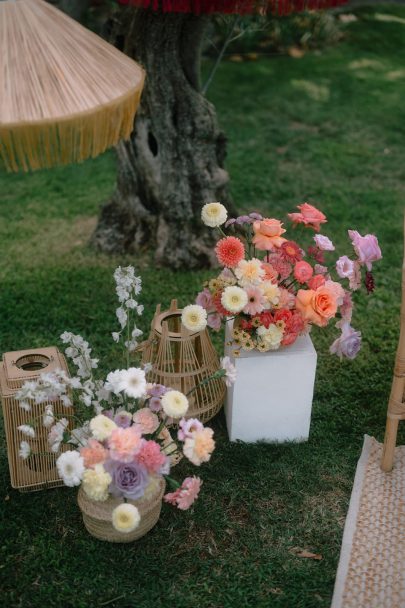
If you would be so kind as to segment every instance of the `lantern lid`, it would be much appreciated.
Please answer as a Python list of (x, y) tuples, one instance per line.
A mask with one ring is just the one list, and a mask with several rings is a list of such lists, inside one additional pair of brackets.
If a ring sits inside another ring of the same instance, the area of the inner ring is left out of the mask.
[(53, 6), (42, 0), (2, 0), (0, 4), (0, 70), (1, 92), (0, 115), (0, 157), (9, 171), (36, 169), (79, 161), (96, 156), (120, 140), (129, 138), (144, 82), (144, 71), (136, 62)]
[(21, 388), (25, 381), (37, 379), (42, 372), (53, 372), (58, 369), (62, 369), (66, 371), (66, 364), (63, 356), (56, 347), (47, 347), (42, 348), (7, 352), (3, 354), (3, 365), (4, 379), (6, 384), (9, 389)]

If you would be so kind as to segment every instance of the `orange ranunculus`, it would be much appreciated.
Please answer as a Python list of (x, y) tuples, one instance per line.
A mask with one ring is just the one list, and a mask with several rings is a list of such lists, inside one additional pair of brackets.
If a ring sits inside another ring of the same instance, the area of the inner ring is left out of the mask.
[(257, 249), (269, 251), (281, 246), (286, 240), (281, 235), (287, 231), (282, 227), (282, 223), (278, 220), (274, 219), (265, 219), (261, 221), (256, 221), (253, 223), (253, 227), (255, 235), (252, 241)]
[(334, 317), (337, 311), (337, 303), (336, 296), (331, 290), (324, 286), (320, 286), (317, 290), (299, 290), (296, 297), (296, 308), (301, 314), (304, 320), (319, 326), (326, 326), (330, 318)]

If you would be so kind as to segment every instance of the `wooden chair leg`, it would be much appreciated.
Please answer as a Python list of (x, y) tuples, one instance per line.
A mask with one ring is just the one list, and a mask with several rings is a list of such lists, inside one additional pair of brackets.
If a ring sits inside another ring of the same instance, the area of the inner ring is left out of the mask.
[(384, 442), (382, 458), (381, 463), (381, 469), (385, 472), (390, 472), (393, 467), (394, 454), (395, 450), (398, 427), (399, 420), (387, 417), (387, 421)]

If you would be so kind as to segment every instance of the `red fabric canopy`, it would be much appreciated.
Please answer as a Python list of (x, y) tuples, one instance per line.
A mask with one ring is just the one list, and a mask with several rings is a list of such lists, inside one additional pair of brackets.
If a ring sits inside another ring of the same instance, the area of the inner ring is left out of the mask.
[(160, 9), (164, 12), (203, 14), (221, 13), (222, 14), (240, 14), (271, 13), (277, 15), (285, 15), (306, 10), (320, 10), (345, 4), (348, 0), (270, 0), (270, 2), (266, 2), (262, 0), (172, 0), (118, 0), (118, 4), (135, 6), (156, 11)]

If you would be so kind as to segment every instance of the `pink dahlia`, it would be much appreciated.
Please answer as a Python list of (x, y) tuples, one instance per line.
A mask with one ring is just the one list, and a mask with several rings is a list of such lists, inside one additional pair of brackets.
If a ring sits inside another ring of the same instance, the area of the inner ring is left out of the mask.
[(180, 488), (179, 488), (174, 492), (166, 494), (164, 497), (165, 502), (172, 504), (182, 510), (187, 510), (196, 500), (199, 494), (202, 483), (201, 478), (195, 477), (189, 477), (184, 480)]
[(219, 263), (227, 267), (232, 268), (236, 267), (241, 260), (244, 259), (245, 251), (242, 241), (236, 237), (230, 236), (222, 239), (216, 244), (215, 250)]
[(243, 310), (244, 313), (253, 316), (263, 311), (264, 307), (265, 300), (262, 292), (259, 287), (252, 286), (245, 289), (248, 297), (248, 301), (246, 305)]

